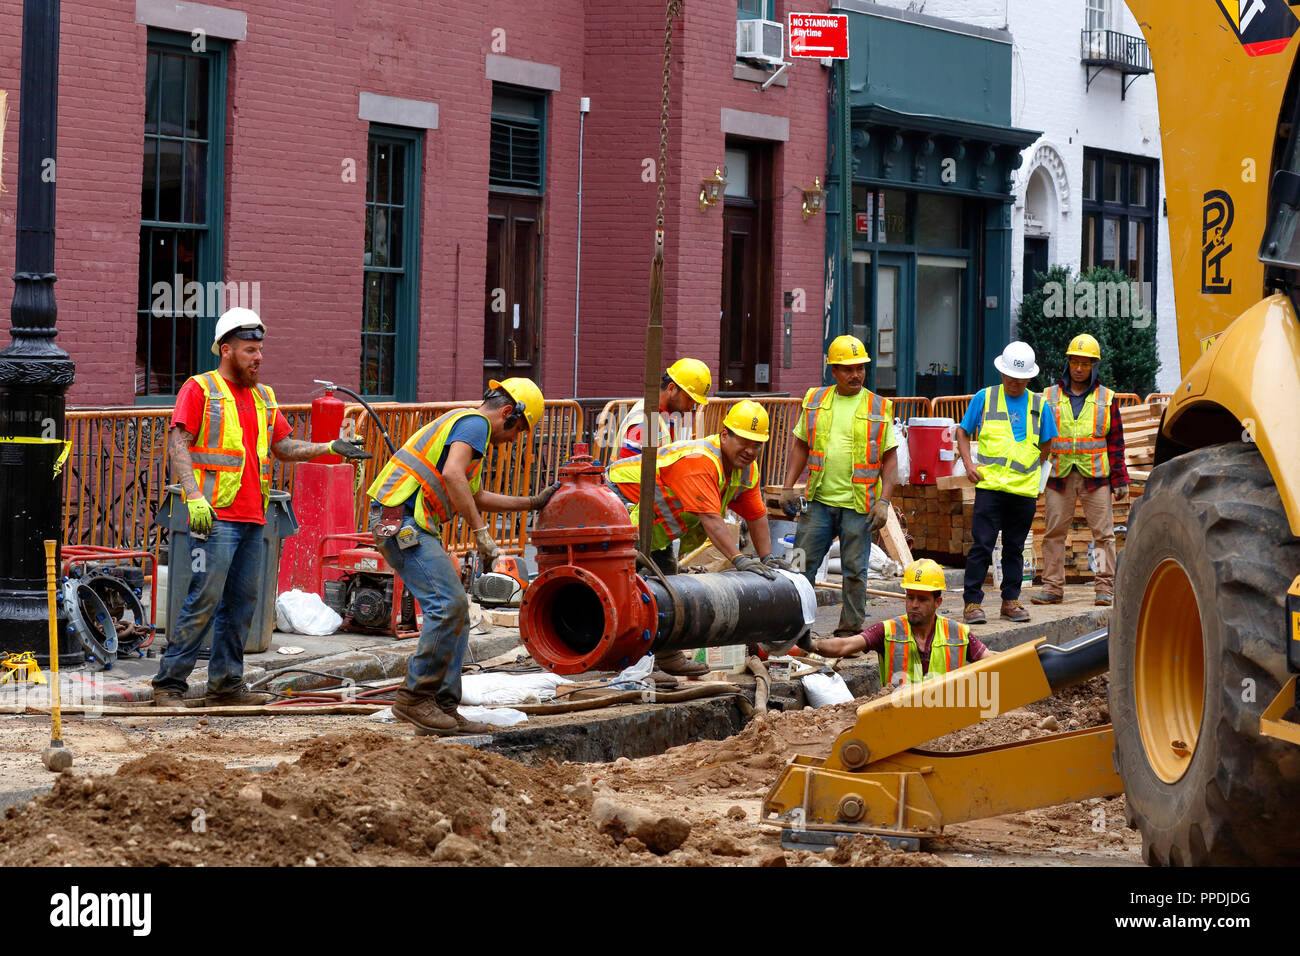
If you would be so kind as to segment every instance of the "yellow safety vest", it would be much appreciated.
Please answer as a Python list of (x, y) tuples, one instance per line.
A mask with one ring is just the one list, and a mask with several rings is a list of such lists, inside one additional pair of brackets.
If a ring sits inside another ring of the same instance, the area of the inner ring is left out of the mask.
[(1062, 390), (1058, 383), (1047, 389), (1046, 400), (1055, 417), (1058, 435), (1051, 442), (1051, 476), (1056, 477), (1068, 474), (1073, 467), (1090, 477), (1109, 477), (1110, 469), (1106, 438), (1111, 424), (1111, 403), (1115, 393), (1100, 384), (1087, 395), (1081, 414), (1075, 418), (1069, 395)]
[[(721, 500), (721, 515), (740, 491), (756, 487), (760, 481), (757, 463), (734, 469), (725, 481), (719, 434), (715, 434), (702, 439), (671, 443), (658, 451), (655, 494), (655, 521), (653, 527), (652, 546), (655, 551), (667, 548), (672, 540), (679, 539), (684, 553), (698, 546), (707, 537), (694, 513), (685, 511), (680, 498), (661, 478), (661, 470), (688, 456), (703, 456), (712, 462), (716, 472)], [(638, 486), (640, 481), (641, 455), (617, 460), (609, 466), (607, 474), (611, 484)], [(635, 525), (639, 518), (639, 502), (631, 508), (631, 520)]]
[(889, 682), (896, 674), (903, 674), (905, 682), (912, 683), (940, 676), (964, 665), (970, 638), (970, 629), (967, 625), (954, 621), (941, 614), (935, 618), (935, 630), (930, 649), (928, 671), (922, 673), (920, 652), (905, 615), (884, 622), (885, 649), (880, 656), (880, 678), (882, 685)]
[[(448, 520), (455, 510), (451, 503), (442, 474), (437, 466), (454, 423), (471, 414), (487, 419), (474, 409), (459, 409), (447, 413), (418, 430), (401, 447), (380, 472), (367, 491), (367, 495), (385, 506), (396, 506), (408, 500), (412, 494), (417, 492), (414, 517), (420, 527), (434, 534), (439, 533), (441, 522)], [(477, 493), (480, 487), (483, 458), (477, 458), (466, 474), (472, 493)]]
[[(192, 377), (205, 395), (205, 413), (190, 452), (194, 477), (204, 495), (215, 509), (227, 507), (233, 503), (241, 485), (245, 461), (244, 437), (234, 397), (229, 385), (217, 370)], [(277, 405), (273, 390), (267, 385), (257, 384), (252, 390), (257, 412), (258, 430), (256, 446), (264, 511), (268, 502), (273, 464), (269, 446), (274, 427)]]
[[(645, 441), (644, 428), (645, 419), (644, 408), (644, 399), (635, 403), (625, 415), (619, 425), (613, 457), (618, 458), (622, 456), (628, 433), (633, 427), (641, 427), (643, 431), (642, 445)], [(659, 448), (664, 447), (679, 438), (673, 432), (672, 424), (668, 415), (659, 411)]]
[[(868, 390), (857, 406), (853, 426), (853, 463), (852, 480), (857, 498), (854, 506), (861, 514), (869, 511), (875, 500), (877, 480), (881, 472), (881, 446), (886, 426), (892, 419), (892, 402)], [(809, 389), (801, 406), (809, 451), (808, 463), (809, 475), (805, 493), (807, 499), (813, 499), (823, 476), (825, 459), (830, 439), (835, 386)]]
[(975, 459), (983, 479), (975, 486), (980, 489), (999, 491), (1030, 497), (1038, 497), (1041, 452), (1039, 448), (1043, 399), (1040, 393), (1029, 393), (1025, 441), (1015, 441), (1003, 385), (984, 389), (984, 405), (979, 428), (979, 448)]

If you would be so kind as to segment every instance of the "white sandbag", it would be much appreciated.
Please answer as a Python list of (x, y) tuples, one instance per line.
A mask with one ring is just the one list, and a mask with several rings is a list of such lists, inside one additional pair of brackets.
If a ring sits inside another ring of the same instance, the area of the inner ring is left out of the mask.
[(802, 681), (808, 704), (814, 707), (820, 707), (852, 701), (853, 696), (842, 677), (837, 673), (828, 674), (819, 672), (803, 677)]
[(897, 483), (902, 486), (910, 483), (910, 453), (906, 435), (908, 430), (904, 424), (896, 420), (893, 425), (896, 437), (898, 437), (898, 443), (896, 447)]
[(342, 617), (326, 605), (322, 598), (316, 594), (295, 589), (279, 594), (275, 604), (277, 629), (283, 632), (322, 636), (333, 634), (342, 625)]
[(462, 675), (462, 704), (489, 706), (542, 702), (553, 699), (558, 685), (573, 682), (558, 675), (547, 672), (518, 674), (490, 673)]
[(506, 727), (513, 726), (527, 720), (527, 715), (520, 711), (504, 707), (492, 708), (476, 706), (460, 706), (456, 709), (460, 715), (468, 720), (484, 723), (494, 726)]

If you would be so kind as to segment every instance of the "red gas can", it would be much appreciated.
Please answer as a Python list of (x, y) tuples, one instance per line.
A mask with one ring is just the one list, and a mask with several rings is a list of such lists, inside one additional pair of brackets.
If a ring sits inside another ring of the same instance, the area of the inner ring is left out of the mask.
[(951, 418), (911, 418), (908, 423), (908, 450), (910, 462), (910, 483), (914, 485), (934, 485), (938, 477), (950, 476), (953, 471), (955, 455), (953, 447), (955, 424)]

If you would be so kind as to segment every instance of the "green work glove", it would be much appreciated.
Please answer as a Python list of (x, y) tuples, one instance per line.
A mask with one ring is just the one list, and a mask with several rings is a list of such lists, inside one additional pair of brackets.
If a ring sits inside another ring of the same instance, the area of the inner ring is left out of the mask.
[(187, 500), (186, 502), (189, 513), (189, 527), (191, 532), (200, 535), (207, 535), (211, 530), (215, 515), (213, 508), (204, 495)]
[(888, 520), (888, 516), (892, 507), (891, 502), (885, 498), (878, 498), (873, 504), (867, 516), (872, 520), (870, 531), (874, 533), (884, 527)]
[(776, 580), (777, 574), (775, 570), (767, 566), (754, 556), (742, 553), (731, 559), (732, 566), (739, 571), (752, 571), (762, 576), (768, 580)]
[(355, 460), (363, 460), (373, 458), (372, 454), (363, 449), (361, 438), (348, 439), (341, 438), (333, 441), (329, 444), (330, 451), (350, 461)]

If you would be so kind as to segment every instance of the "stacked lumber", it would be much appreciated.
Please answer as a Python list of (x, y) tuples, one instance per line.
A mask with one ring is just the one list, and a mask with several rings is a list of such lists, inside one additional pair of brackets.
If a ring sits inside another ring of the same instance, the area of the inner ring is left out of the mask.
[(1125, 461), (1130, 473), (1130, 479), (1136, 486), (1130, 490), (1140, 495), (1147, 476), (1154, 462), (1155, 445), (1164, 404), (1151, 403), (1131, 406), (1121, 409), (1121, 418), (1124, 432), (1125, 450)]
[(942, 563), (961, 564), (972, 543), (971, 530), (975, 492), (973, 485), (963, 479), (937, 479), (942, 483), (956, 484), (953, 488), (935, 485), (903, 485), (896, 488), (893, 503), (902, 514), (908, 534), (912, 537), (911, 549), (913, 556), (934, 558)]

